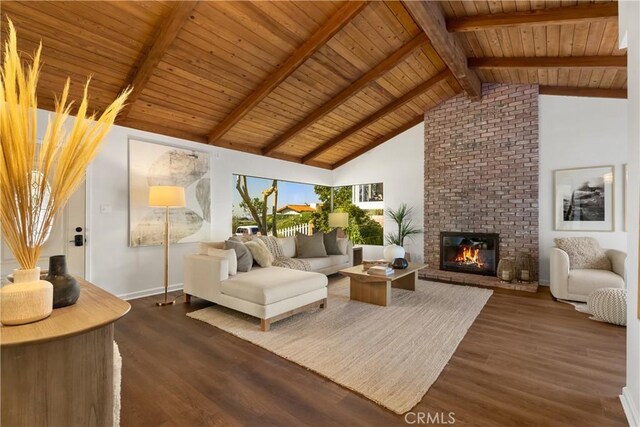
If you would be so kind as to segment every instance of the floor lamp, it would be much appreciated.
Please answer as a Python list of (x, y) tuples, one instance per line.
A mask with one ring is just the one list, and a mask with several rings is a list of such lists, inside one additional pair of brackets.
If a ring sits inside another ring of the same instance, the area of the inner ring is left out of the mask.
[(338, 228), (337, 237), (344, 238), (345, 236), (343, 229), (348, 227), (348, 213), (344, 212), (333, 212), (328, 214), (328, 224), (330, 228)]
[(164, 260), (165, 264), (164, 273), (164, 301), (155, 303), (158, 306), (165, 306), (173, 304), (176, 301), (168, 301), (169, 259), (170, 233), (169, 208), (185, 207), (185, 192), (183, 187), (175, 186), (151, 186), (149, 190), (149, 207), (161, 207), (165, 208), (164, 248)]

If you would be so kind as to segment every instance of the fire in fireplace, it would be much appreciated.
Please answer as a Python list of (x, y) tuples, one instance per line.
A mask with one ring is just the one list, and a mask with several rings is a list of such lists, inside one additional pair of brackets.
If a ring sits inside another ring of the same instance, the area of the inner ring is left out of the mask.
[(496, 270), (499, 258), (499, 234), (491, 233), (440, 232), (440, 269), (444, 270), (477, 274), (488, 275), (496, 275)]

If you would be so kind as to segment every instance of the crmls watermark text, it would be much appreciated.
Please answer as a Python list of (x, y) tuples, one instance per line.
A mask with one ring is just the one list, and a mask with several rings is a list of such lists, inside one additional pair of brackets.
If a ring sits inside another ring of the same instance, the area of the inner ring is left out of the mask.
[(455, 424), (456, 421), (454, 412), (447, 412), (449, 413), (441, 412), (432, 413), (430, 412), (409, 412), (404, 415), (404, 419), (405, 423), (412, 425), (426, 425), (430, 424), (437, 425)]

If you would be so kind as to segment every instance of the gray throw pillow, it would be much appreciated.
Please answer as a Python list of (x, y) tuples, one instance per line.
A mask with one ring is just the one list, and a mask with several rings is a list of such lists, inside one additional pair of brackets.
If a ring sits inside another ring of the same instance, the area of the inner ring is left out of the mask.
[(327, 257), (327, 253), (324, 244), (324, 237), (323, 233), (319, 233), (309, 236), (298, 233), (296, 236), (296, 248), (297, 258), (306, 258)]
[(327, 255), (343, 255), (338, 246), (337, 239), (337, 229), (335, 229), (328, 233), (324, 233), (323, 239), (325, 248)]
[(247, 248), (244, 243), (232, 240), (228, 240), (224, 242), (224, 249), (234, 249), (236, 253), (237, 259), (237, 272), (247, 272), (251, 270), (253, 263), (253, 257), (251, 253)]
[(611, 263), (605, 252), (596, 240), (590, 237), (570, 237), (566, 238), (555, 238), (554, 240), (557, 247), (567, 253), (569, 257), (571, 269), (595, 269), (612, 271), (612, 267)]

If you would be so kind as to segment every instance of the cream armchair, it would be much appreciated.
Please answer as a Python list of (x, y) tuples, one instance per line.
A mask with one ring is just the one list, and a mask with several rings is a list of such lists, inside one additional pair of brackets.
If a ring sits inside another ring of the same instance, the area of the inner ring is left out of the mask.
[(575, 301), (586, 302), (587, 296), (592, 292), (601, 288), (625, 288), (624, 275), (624, 265), (626, 257), (626, 253), (614, 249), (605, 250), (607, 256), (611, 262), (612, 267), (612, 271), (605, 270), (585, 269), (571, 269), (569, 257), (567, 253), (559, 248), (553, 247), (550, 254), (550, 289), (553, 296), (557, 299), (563, 299)]

